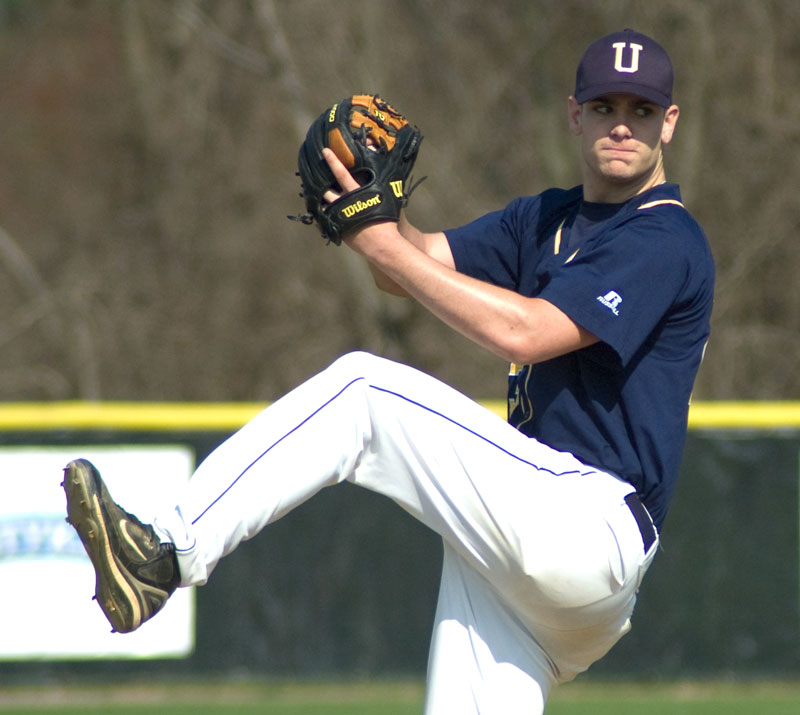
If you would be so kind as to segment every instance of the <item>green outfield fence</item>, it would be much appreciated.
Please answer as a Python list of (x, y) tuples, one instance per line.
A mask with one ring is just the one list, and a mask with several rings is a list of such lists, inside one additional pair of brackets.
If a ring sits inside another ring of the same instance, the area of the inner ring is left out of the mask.
[[(242, 546), (220, 564), (209, 584), (196, 590), (196, 632), (193, 652), (186, 657), (161, 660), (96, 660), (0, 659), (0, 681), (61, 675), (240, 674), (323, 677), (334, 673), (365, 677), (423, 674), (437, 588), (441, 551), (438, 538), (382, 497), (346, 484), (325, 491)], [(800, 673), (800, 402), (716, 402), (693, 404), (681, 480), (662, 534), (662, 548), (642, 588), (632, 631), (602, 662), (593, 667), (588, 677), (797, 677)], [(262, 409), (265, 404), (145, 403), (11, 403), (0, 406), (0, 446), (65, 447), (92, 445), (187, 445), (199, 463), (222, 440)], [(19, 479), (25, 475), (0, 473), (0, 480)], [(503, 403), (486, 403), (502, 415)]]

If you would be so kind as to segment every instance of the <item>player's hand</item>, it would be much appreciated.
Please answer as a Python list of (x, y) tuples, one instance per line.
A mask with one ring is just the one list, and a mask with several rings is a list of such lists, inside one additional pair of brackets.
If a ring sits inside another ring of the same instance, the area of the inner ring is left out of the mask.
[[(334, 152), (328, 148), (323, 148), (322, 153), (338, 184), (343, 190), (342, 194), (332, 190), (327, 191), (323, 196), (323, 200), (329, 205), (345, 194), (358, 189), (360, 185)], [(366, 229), (371, 228), (367, 226), (358, 231), (353, 232), (347, 237), (342, 241), (357, 252), (363, 252), (363, 244), (366, 239), (363, 235)]]

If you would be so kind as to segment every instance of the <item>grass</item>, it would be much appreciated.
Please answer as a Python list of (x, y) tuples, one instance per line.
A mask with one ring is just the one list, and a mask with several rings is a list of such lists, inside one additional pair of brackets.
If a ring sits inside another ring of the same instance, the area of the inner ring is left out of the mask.
[(259, 683), (223, 681), (218, 683), (185, 683), (127, 684), (115, 687), (106, 683), (95, 687), (77, 686), (0, 688), (0, 715), (148, 715), (167, 713), (174, 715), (318, 715), (326, 714), (337, 715), (419, 715), (424, 690), (420, 681), (409, 682), (289, 683)]
[[(226, 681), (215, 684), (171, 684), (167, 683), (115, 686), (0, 686), (0, 715), (137, 715), (166, 713), (173, 715), (365, 715), (419, 715), (422, 709), (423, 687), (419, 681), (326, 683), (242, 683)], [(749, 683), (600, 684), (580, 682), (563, 686), (552, 697), (545, 715), (764, 715), (797, 715), (800, 711), (800, 683)]]
[(800, 711), (800, 683), (758, 681), (750, 683), (691, 682), (652, 684), (610, 683), (606, 684), (586, 683), (574, 683), (564, 686), (552, 696), (546, 715), (639, 715), (643, 713), (650, 715), (797, 715)]

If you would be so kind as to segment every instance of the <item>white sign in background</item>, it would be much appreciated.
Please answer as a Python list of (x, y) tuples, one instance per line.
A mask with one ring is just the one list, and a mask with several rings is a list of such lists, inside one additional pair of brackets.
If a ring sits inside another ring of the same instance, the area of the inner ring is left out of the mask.
[(93, 597), (95, 588), (95, 573), (76, 533), (66, 521), (66, 499), (61, 485), (65, 464), (79, 456), (91, 460), (103, 476), (114, 500), (146, 523), (175, 504), (179, 491), (189, 478), (194, 468), (194, 451), (186, 445), (117, 445), (77, 447), (0, 447), (0, 660), (184, 657), (194, 649), (194, 589), (179, 588), (158, 615), (130, 634), (114, 633)]

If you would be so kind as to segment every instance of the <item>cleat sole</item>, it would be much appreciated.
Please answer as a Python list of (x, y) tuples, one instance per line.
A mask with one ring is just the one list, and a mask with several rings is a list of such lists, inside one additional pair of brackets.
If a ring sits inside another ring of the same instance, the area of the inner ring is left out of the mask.
[(100, 499), (91, 476), (82, 477), (77, 474), (80, 467), (76, 466), (71, 472), (71, 478), (66, 480), (67, 508), (69, 521), (77, 531), (96, 573), (95, 598), (111, 624), (117, 632), (125, 633), (136, 629), (141, 623), (141, 608), (134, 591), (126, 579), (127, 575), (113, 557), (112, 548), (106, 527), (102, 526), (103, 516), (100, 506)]

